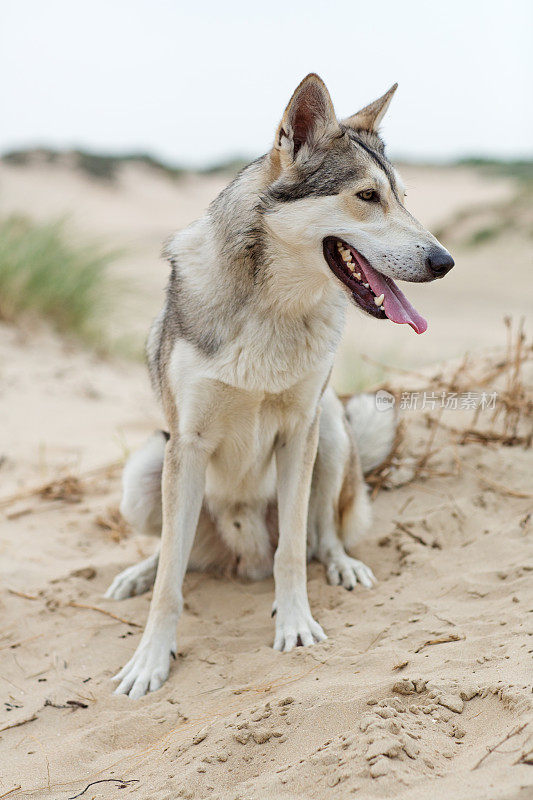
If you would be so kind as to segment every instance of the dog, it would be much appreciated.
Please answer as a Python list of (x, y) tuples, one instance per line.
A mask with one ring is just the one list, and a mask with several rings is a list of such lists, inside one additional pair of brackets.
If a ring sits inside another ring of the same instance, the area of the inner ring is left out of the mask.
[(325, 565), (328, 581), (352, 590), (357, 582), (370, 589), (375, 580), (370, 568), (348, 554), (370, 524), (370, 507), (363, 475), (386, 459), (395, 435), (394, 411), (378, 411), (373, 395), (354, 396), (344, 407), (328, 383), (349, 302), (367, 317), (409, 325), (419, 334), (428, 326), (394, 281), (424, 282), (443, 277), (455, 264), (449, 252), (405, 209), (403, 182), (387, 157), (378, 128), (397, 86), (349, 118), (338, 121), (325, 83), (311, 73), (298, 86), (284, 112), (271, 151), (246, 167), (215, 199), (204, 216), (170, 239), (164, 251), (171, 269), (164, 307), (153, 324), (146, 347), (152, 384), (162, 405), (169, 433), (157, 432), (125, 465), (121, 511), (127, 520), (140, 530), (161, 533), (160, 552), (121, 573), (111, 584), (106, 597), (121, 599), (154, 588), (147, 624), (135, 654), (116, 676), (116, 693), (138, 698), (165, 683), (176, 648), (176, 626), (183, 608), (182, 585), (186, 570), (217, 566), (252, 580), (275, 574), (275, 650), (285, 651), (323, 641), (327, 637), (311, 612), (306, 587), (306, 562), (314, 556)]

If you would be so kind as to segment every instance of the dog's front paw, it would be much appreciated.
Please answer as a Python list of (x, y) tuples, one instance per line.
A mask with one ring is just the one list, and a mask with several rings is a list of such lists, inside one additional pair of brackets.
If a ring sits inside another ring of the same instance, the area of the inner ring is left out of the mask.
[(368, 589), (373, 588), (377, 581), (371, 569), (361, 561), (352, 558), (345, 554), (332, 558), (327, 565), (327, 579), (329, 584), (336, 585), (341, 584), (345, 589), (352, 590), (358, 582)]
[(174, 637), (167, 635), (155, 635), (140, 643), (132, 659), (111, 679), (120, 682), (114, 693), (127, 695), (132, 699), (137, 699), (149, 692), (158, 690), (167, 679), (169, 674), (171, 656), (175, 658), (176, 644)]
[(275, 640), (273, 646), (275, 650), (286, 652), (290, 651), (298, 644), (304, 646), (308, 646), (324, 641), (327, 637), (321, 627), (313, 618), (309, 610), (299, 611), (293, 608), (285, 611), (281, 610), (274, 603), (273, 614), (276, 614), (276, 621)]
[(157, 564), (147, 563), (151, 560), (147, 561), (127, 568), (116, 576), (104, 595), (106, 599), (122, 600), (131, 597), (142, 594), (149, 590), (153, 585), (157, 568)]

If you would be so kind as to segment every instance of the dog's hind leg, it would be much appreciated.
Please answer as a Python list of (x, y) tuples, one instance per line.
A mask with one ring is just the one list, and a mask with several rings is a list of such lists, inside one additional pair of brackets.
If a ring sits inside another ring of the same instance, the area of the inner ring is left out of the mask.
[[(132, 454), (125, 466), (122, 479), (123, 493), (120, 508), (123, 517), (139, 533), (160, 536), (162, 525), (162, 500), (161, 483), (167, 434), (159, 430), (140, 448)], [(203, 508), (189, 563), (189, 569), (203, 571), (211, 570), (223, 573), (231, 573), (235, 565), (235, 553), (224, 544), (208, 510)], [(122, 600), (146, 592), (154, 586), (159, 560), (159, 547), (154, 554), (139, 563), (125, 569), (116, 576), (104, 595), (107, 599)], [(272, 573), (272, 562), (270, 551), (265, 550), (265, 558), (244, 560), (241, 567), (242, 576), (255, 579)]]
[(152, 588), (155, 580), (159, 558), (159, 548), (156, 553), (139, 563), (125, 569), (115, 577), (105, 594), (106, 599), (122, 600), (133, 596), (142, 594)]
[[(152, 436), (145, 444), (130, 457), (123, 471), (123, 493), (120, 509), (124, 518), (138, 532), (156, 535), (161, 534), (162, 516), (161, 481), (166, 441), (166, 435), (161, 430)], [(156, 553), (138, 564), (132, 566), (117, 575), (105, 594), (106, 598), (120, 600), (146, 592), (153, 586), (156, 576), (159, 554), (159, 548)]]
[(362, 562), (349, 556), (345, 549), (346, 543), (352, 542), (366, 531), (370, 523), (370, 505), (355, 446), (346, 422), (342, 405), (330, 388), (323, 397), (317, 457), (315, 462), (308, 520), (308, 539), (311, 550), (310, 555), (314, 556), (325, 565), (328, 582), (335, 585), (340, 584), (351, 591), (358, 582), (369, 589), (374, 585), (375, 579), (371, 569)]

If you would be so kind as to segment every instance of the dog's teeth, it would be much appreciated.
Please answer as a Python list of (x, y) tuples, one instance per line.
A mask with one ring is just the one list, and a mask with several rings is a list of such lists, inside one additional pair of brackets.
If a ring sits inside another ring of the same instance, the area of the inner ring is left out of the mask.
[(354, 277), (358, 280), (361, 280), (361, 274), (359, 273), (354, 273)]
[(368, 289), (369, 288), (369, 284), (367, 283), (363, 283), (364, 287)]
[(349, 262), (352, 261), (352, 254), (348, 251), (341, 251), (342, 258), (345, 262)]
[(382, 294), (378, 297), (375, 297), (374, 300), (375, 305), (379, 307), (383, 304), (384, 298), (384, 294)]

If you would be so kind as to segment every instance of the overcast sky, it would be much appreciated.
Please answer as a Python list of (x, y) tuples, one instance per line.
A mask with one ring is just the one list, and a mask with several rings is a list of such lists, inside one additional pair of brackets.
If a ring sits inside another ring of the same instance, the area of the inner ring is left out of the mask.
[(448, 0), (444, 4), (423, 0), (283, 0), (279, 2), (192, 0), (0, 0), (0, 151), (26, 146), (81, 147), (105, 152), (147, 151), (175, 163), (203, 165), (234, 155), (257, 155), (269, 148), (274, 131), (293, 89), (308, 71), (318, 72), (329, 87), (338, 115), (349, 115), (399, 81), (399, 88), (382, 128), (393, 155), (419, 159), (440, 159), (472, 154), (507, 156), (531, 155), (533, 149), (532, 72), (532, 0)]

